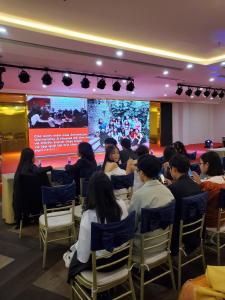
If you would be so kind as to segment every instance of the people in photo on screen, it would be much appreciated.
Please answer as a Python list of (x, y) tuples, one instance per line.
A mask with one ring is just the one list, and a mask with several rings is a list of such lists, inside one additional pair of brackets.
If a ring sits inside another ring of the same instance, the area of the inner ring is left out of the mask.
[(79, 158), (75, 164), (73, 165), (69, 165), (69, 164), (65, 166), (65, 169), (69, 175), (73, 176), (74, 179), (76, 184), (76, 192), (78, 197), (80, 193), (80, 179), (83, 178), (90, 178), (90, 177), (96, 169), (97, 165), (92, 147), (89, 143), (85, 142), (81, 142), (78, 146), (78, 154)]
[[(35, 159), (34, 151), (30, 148), (26, 148), (22, 150), (19, 163), (16, 170), (14, 177), (13, 192), (13, 203), (14, 215), (17, 228), (19, 225), (19, 223), (22, 217), (25, 224), (28, 220), (29, 214), (29, 210), (32, 210), (33, 215), (36, 210), (40, 210), (35, 213), (39, 213), (42, 208), (41, 186), (51, 186), (46, 172), (53, 170), (51, 166), (43, 167), (39, 167), (34, 163)], [(28, 200), (30, 201), (29, 208), (24, 206), (24, 201), (26, 189), (32, 192), (33, 187), (30, 186), (30, 182), (23, 182), (29, 179), (28, 175), (29, 176), (36, 175), (37, 181), (39, 185), (40, 183), (39, 189), (33, 196), (33, 202), (37, 202), (32, 204), (32, 199)]]

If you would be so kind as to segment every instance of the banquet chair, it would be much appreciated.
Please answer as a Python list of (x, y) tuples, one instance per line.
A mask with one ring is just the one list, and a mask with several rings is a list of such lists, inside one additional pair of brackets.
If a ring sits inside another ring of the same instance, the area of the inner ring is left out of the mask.
[[(47, 249), (48, 243), (55, 242), (68, 239), (70, 243), (75, 240), (75, 226), (74, 221), (75, 199), (75, 183), (73, 182), (67, 185), (54, 187), (42, 187), (42, 203), (43, 201), (44, 214), (41, 215), (39, 219), (39, 231), (40, 243), (41, 249), (43, 243), (43, 268), (45, 268), (46, 260)], [(54, 233), (64, 233), (61, 237), (55, 238), (54, 237), (50, 238), (49, 236)]]
[[(140, 275), (134, 273), (134, 276), (140, 281), (140, 285), (137, 286), (140, 288), (140, 299), (143, 300), (144, 298), (144, 290), (145, 286), (162, 277), (166, 275), (170, 274), (173, 288), (176, 289), (176, 288), (173, 270), (170, 252), (170, 247), (171, 241), (175, 207), (175, 201), (172, 201), (171, 203), (163, 207), (155, 208), (141, 208), (140, 246), (140, 253), (137, 255), (133, 255), (132, 259), (135, 264), (140, 270)], [(164, 266), (165, 264), (169, 264), (166, 268), (162, 269), (162, 272), (158, 275), (147, 280), (146, 281), (144, 277), (146, 268), (149, 273), (151, 269)], [(153, 231), (158, 230), (155, 232)]]
[(122, 199), (126, 201), (128, 201), (131, 199), (133, 191), (134, 179), (134, 173), (130, 173), (132, 174), (124, 175), (113, 175), (111, 176), (111, 180), (114, 192), (115, 195), (117, 199)]
[(196, 160), (197, 153), (195, 150), (194, 152), (188, 153), (187, 154), (188, 158), (191, 160)]
[(211, 238), (216, 237), (216, 243), (215, 247), (210, 246), (209, 248), (217, 252), (217, 264), (220, 265), (221, 263), (221, 249), (225, 247), (225, 242), (221, 243), (221, 237), (225, 238), (225, 189), (221, 189), (220, 192), (218, 206), (218, 216), (217, 227), (206, 227), (206, 232), (211, 235)]
[(119, 222), (107, 224), (92, 223), (91, 228), (91, 250), (92, 270), (86, 270), (75, 276), (72, 282), (72, 291), (73, 299), (75, 299), (75, 294), (80, 299), (89, 299), (97, 300), (98, 294), (109, 290), (117, 286), (127, 283), (129, 284), (129, 289), (124, 292), (114, 299), (119, 299), (131, 295), (133, 300), (137, 299), (136, 298), (132, 280), (131, 269), (132, 245), (132, 240), (134, 236), (135, 224), (135, 214), (133, 211), (127, 218)]
[[(179, 236), (179, 241), (178, 264), (177, 268), (178, 272), (178, 289), (179, 291), (181, 286), (182, 268), (185, 266), (198, 259), (202, 259), (203, 268), (205, 269), (205, 260), (203, 244), (203, 230), (205, 215), (207, 204), (208, 197), (208, 193), (204, 192), (196, 195), (182, 198), (181, 209), (181, 214)], [(185, 248), (182, 240), (188, 237), (189, 239), (191, 237), (198, 238), (200, 242), (200, 253), (197, 251), (195, 251), (189, 255), (186, 253)], [(185, 256), (185, 261), (183, 260), (183, 256)]]
[(63, 185), (72, 183), (73, 179), (73, 177), (72, 177), (64, 170), (59, 170), (53, 169), (51, 172), (51, 182), (55, 185)]

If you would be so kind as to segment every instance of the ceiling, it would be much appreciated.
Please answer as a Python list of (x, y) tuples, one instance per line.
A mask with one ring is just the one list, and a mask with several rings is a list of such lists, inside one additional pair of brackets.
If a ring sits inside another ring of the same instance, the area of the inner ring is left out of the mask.
[[(5, 83), (4, 92), (20, 92), (40, 94), (57, 94), (87, 96), (91, 97), (145, 99), (161, 100), (206, 101), (204, 97), (195, 98), (191, 99), (183, 95), (178, 97), (175, 93), (177, 83), (181, 82), (187, 84), (212, 86), (218, 88), (225, 88), (225, 68), (220, 65), (225, 57), (225, 2), (221, 0), (197, 0), (182, 1), (182, 6), (180, 0), (166, 1), (161, 0), (153, 1), (144, 0), (138, 1), (87, 1), (79, 2), (72, 0), (48, 0), (46, 6), (46, 1), (1, 0), (0, 24), (7, 29), (7, 33), (0, 33), (0, 63), (5, 63), (54, 68), (71, 71), (98, 73), (114, 76), (134, 76), (136, 89), (134, 95), (126, 91), (124, 83), (120, 92), (113, 92), (111, 86), (113, 81), (107, 80), (107, 88), (102, 91), (96, 90), (96, 78), (90, 78), (92, 83), (90, 89), (86, 90), (80, 88), (81, 76), (73, 76), (74, 84), (69, 88), (62, 85), (61, 74), (52, 74), (54, 81), (52, 85), (46, 89), (42, 87), (40, 78), (44, 74), (40, 71), (30, 71), (32, 81), (28, 84), (21, 84), (18, 79), (18, 70), (7, 68), (7, 72), (2, 75)], [(124, 49), (124, 54), (122, 58), (118, 58), (115, 53), (117, 49)], [(101, 59), (104, 64), (100, 67), (96, 65), (96, 59)], [(186, 68), (188, 62), (194, 63), (192, 70)], [(165, 69), (170, 73), (166, 76), (162, 75)], [(211, 83), (208, 79), (212, 77), (216, 80)], [(77, 33), (84, 33), (78, 37)]]

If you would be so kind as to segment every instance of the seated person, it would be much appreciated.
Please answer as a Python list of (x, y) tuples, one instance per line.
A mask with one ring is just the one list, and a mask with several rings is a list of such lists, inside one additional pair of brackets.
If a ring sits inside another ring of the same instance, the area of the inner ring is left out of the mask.
[(138, 158), (143, 155), (148, 154), (149, 154), (149, 148), (147, 146), (143, 145), (139, 145), (137, 149), (136, 148), (135, 152), (137, 156), (137, 158)]
[[(171, 158), (169, 163), (172, 177), (175, 182), (168, 186), (174, 197), (176, 202), (175, 207), (175, 214), (173, 230), (171, 245), (171, 254), (174, 256), (178, 255), (179, 239), (179, 226), (181, 215), (181, 210), (182, 198), (195, 195), (201, 193), (201, 190), (198, 184), (193, 181), (188, 175), (188, 171), (190, 167), (190, 162), (186, 156), (180, 154), (176, 154)], [(200, 243), (197, 231), (197, 237), (186, 237), (184, 241), (185, 251), (190, 252), (194, 250)]]
[[(69, 278), (72, 278), (82, 271), (87, 269), (91, 269), (91, 261), (90, 257), (91, 251), (91, 223), (95, 222), (103, 224), (106, 223), (118, 222), (126, 218), (128, 214), (126, 207), (123, 201), (116, 201), (113, 191), (112, 185), (110, 179), (102, 171), (94, 173), (89, 182), (89, 189), (88, 197), (87, 206), (81, 218), (79, 234), (78, 240), (72, 249), (74, 253), (72, 260), (69, 267)], [(66, 261), (65, 256), (71, 256), (71, 254), (65, 254), (64, 258)], [(101, 250), (96, 254), (102, 255)]]
[[(24, 175), (30, 175), (35, 174), (41, 177), (40, 178), (41, 185), (46, 186), (50, 186), (49, 180), (48, 179), (47, 172), (52, 170), (52, 166), (42, 167), (37, 167), (34, 163), (35, 158), (34, 157), (34, 152), (31, 148), (26, 148), (22, 150), (19, 163), (14, 177), (13, 194), (13, 206), (15, 219), (16, 223), (16, 227), (19, 228), (19, 224), (22, 216), (23, 210), (23, 192), (21, 182), (21, 176)], [(39, 206), (42, 207), (41, 190), (40, 193)], [(24, 216), (24, 218), (25, 224), (28, 220), (28, 216)], [(27, 188), (32, 189), (32, 187), (28, 186), (27, 187)], [(38, 203), (37, 206), (38, 208)]]
[(128, 163), (126, 162), (130, 159), (135, 159), (133, 160), (137, 159), (137, 155), (136, 154), (131, 148), (131, 141), (128, 139), (126, 138), (121, 140), (121, 145), (123, 150), (121, 152), (120, 150), (120, 155), (121, 163)]
[(207, 206), (207, 210), (206, 214), (205, 223), (207, 227), (216, 227), (218, 220), (218, 202), (220, 190), (221, 188), (225, 189), (225, 179), (223, 167), (219, 156), (216, 152), (210, 151), (201, 155), (200, 160), (200, 167), (202, 175), (206, 175), (206, 179), (201, 181), (200, 176), (196, 172), (192, 172), (194, 180), (199, 184), (202, 191), (208, 191), (209, 195)]
[(112, 145), (117, 146), (117, 142), (114, 138), (110, 137), (106, 138), (104, 142), (105, 146), (105, 148), (106, 150), (108, 146)]
[(177, 153), (173, 146), (167, 146), (167, 148), (166, 146), (164, 150), (163, 157), (164, 161), (162, 167), (163, 171), (163, 175), (166, 176), (164, 177), (170, 180), (174, 180), (173, 179), (170, 173), (170, 169), (169, 162), (172, 157)]
[[(136, 159), (133, 163), (134, 175), (134, 181), (133, 192), (134, 192), (138, 189), (144, 184), (140, 179), (139, 175), (137, 171), (137, 161)], [(137, 156), (137, 160), (138, 159), (146, 154), (149, 154), (149, 148), (147, 146), (143, 145), (139, 145), (135, 152)]]
[(73, 176), (76, 186), (76, 195), (79, 196), (80, 194), (80, 179), (83, 178), (90, 178), (93, 173), (96, 169), (97, 165), (92, 147), (89, 143), (85, 142), (81, 142), (78, 146), (78, 154), (79, 158), (75, 164), (73, 165), (66, 165), (65, 169), (69, 175)]
[[(147, 154), (142, 157), (138, 159), (137, 167), (139, 175), (141, 180), (144, 184), (133, 194), (130, 205), (128, 209), (129, 212), (136, 211), (136, 235), (134, 241), (133, 252), (135, 256), (140, 256), (140, 238), (138, 233), (140, 233), (141, 213), (141, 208), (156, 208), (165, 206), (171, 202), (174, 198), (172, 194), (168, 188), (158, 181), (159, 173), (161, 169), (161, 164), (157, 158), (152, 155)], [(148, 250), (149, 256), (157, 254), (162, 251), (164, 251), (165, 246), (163, 244), (162, 247), (158, 247)], [(163, 229), (158, 229), (148, 235), (152, 237), (163, 233)], [(160, 237), (157, 242), (163, 242), (163, 240), (168, 237)], [(153, 241), (149, 241), (148, 246), (153, 246)]]
[(179, 141), (177, 141), (172, 144), (172, 145), (176, 151), (177, 153), (182, 154), (188, 157), (188, 155), (185, 147), (183, 143)]

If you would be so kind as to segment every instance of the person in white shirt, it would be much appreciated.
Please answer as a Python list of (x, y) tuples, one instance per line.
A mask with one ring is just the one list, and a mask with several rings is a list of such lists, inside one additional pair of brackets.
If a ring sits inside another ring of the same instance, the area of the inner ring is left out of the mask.
[[(106, 223), (118, 222), (126, 218), (128, 215), (127, 209), (125, 203), (122, 201), (117, 201), (114, 196), (111, 182), (107, 175), (102, 172), (95, 172), (92, 176), (89, 182), (88, 191), (88, 197), (87, 206), (82, 216), (80, 224), (80, 228), (78, 240), (74, 246), (75, 252), (69, 267), (69, 278), (74, 276), (86, 269), (91, 267), (90, 255), (91, 253), (91, 223), (94, 222), (103, 224)], [(100, 255), (102, 251), (98, 251), (96, 255)]]

